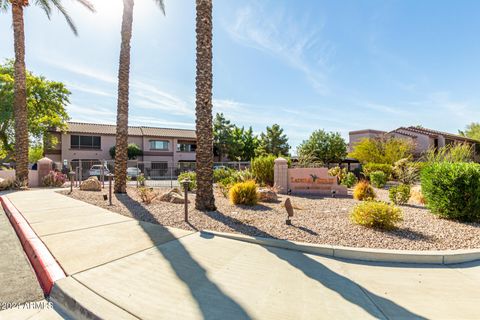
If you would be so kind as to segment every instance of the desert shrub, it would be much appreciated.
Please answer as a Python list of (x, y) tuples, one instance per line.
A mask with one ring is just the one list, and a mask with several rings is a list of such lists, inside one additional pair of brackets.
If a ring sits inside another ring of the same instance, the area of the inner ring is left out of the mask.
[(222, 180), (230, 178), (235, 172), (236, 170), (228, 168), (218, 168), (213, 171), (214, 182), (218, 182)]
[(42, 182), (43, 186), (48, 187), (60, 187), (65, 183), (67, 179), (66, 175), (60, 172), (55, 171), (51, 171), (43, 178)]
[(229, 193), (230, 202), (236, 205), (241, 204), (250, 205), (254, 205), (258, 203), (257, 187), (255, 181), (251, 181), (241, 182), (235, 184), (230, 188)]
[(337, 177), (338, 181), (343, 181), (343, 180), (346, 176), (348, 172), (346, 168), (341, 168), (338, 166), (331, 168), (328, 170), (328, 174), (331, 176)]
[(394, 228), (396, 223), (402, 221), (402, 210), (395, 206), (385, 202), (375, 201), (367, 201), (356, 205), (353, 209), (350, 216), (353, 222), (360, 225), (368, 227), (384, 229), (390, 229)]
[(370, 180), (373, 186), (377, 188), (382, 188), (386, 185), (387, 179), (387, 178), (386, 174), (382, 171), (375, 171), (371, 173), (370, 174)]
[(274, 162), (277, 157), (273, 155), (269, 155), (265, 156), (262, 156), (254, 158), (251, 163), (251, 170), (255, 178), (256, 182), (262, 185), (268, 185), (272, 186), (274, 182)]
[(480, 219), (480, 164), (472, 163), (460, 163), (441, 162), (431, 164), (422, 170), (421, 177), (421, 184), (422, 192), (426, 200), (426, 205), (433, 213), (446, 218), (457, 219), (463, 221), (475, 221)]
[(142, 187), (137, 189), (142, 202), (146, 204), (150, 204), (158, 195), (152, 188), (148, 188)]
[(184, 172), (179, 175), (177, 181), (178, 179), (179, 184), (183, 187), (182, 181), (186, 179), (190, 180), (188, 190), (191, 191), (196, 189), (197, 187), (196, 172), (192, 171), (188, 171)]
[(415, 183), (419, 178), (420, 166), (415, 163), (411, 162), (409, 158), (405, 158), (396, 162), (393, 168), (393, 173), (397, 180), (403, 184), (408, 184), (410, 185)]
[(425, 197), (424, 197), (420, 186), (415, 186), (411, 188), (410, 195), (410, 199), (414, 202), (418, 204), (426, 204), (426, 202)]
[(410, 194), (411, 190), (410, 185), (406, 184), (400, 184), (400, 185), (390, 188), (389, 193), (389, 197), (391, 201), (395, 204), (397, 204), (402, 205), (407, 203), (410, 198)]
[(363, 172), (366, 177), (370, 177), (370, 174), (373, 172), (380, 171), (384, 172), (387, 178), (387, 179), (391, 177), (393, 170), (393, 169), (392, 165), (388, 164), (372, 163), (366, 163), (362, 168)]
[(429, 163), (446, 162), (472, 162), (474, 159), (474, 150), (473, 146), (466, 143), (459, 143), (455, 144), (447, 145), (438, 149), (434, 148), (428, 149), (423, 156), (424, 160)]
[(364, 180), (360, 180), (355, 186), (353, 194), (354, 198), (354, 199), (363, 201), (364, 200), (371, 200), (375, 199), (376, 195), (373, 188), (371, 186), (368, 181)]
[(145, 184), (146, 179), (143, 173), (140, 173), (137, 178), (138, 185), (142, 187), (146, 185)]
[(348, 172), (341, 182), (341, 184), (346, 186), (349, 188), (353, 187), (357, 182), (358, 180), (354, 173), (350, 172)]

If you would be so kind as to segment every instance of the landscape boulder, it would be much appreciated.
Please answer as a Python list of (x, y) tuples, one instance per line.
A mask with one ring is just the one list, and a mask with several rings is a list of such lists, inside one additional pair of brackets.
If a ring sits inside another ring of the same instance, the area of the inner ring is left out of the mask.
[(173, 203), (184, 203), (184, 196), (183, 192), (179, 189), (177, 188), (173, 188), (160, 196), (160, 201), (168, 202)]
[(262, 188), (258, 190), (258, 197), (261, 202), (273, 202), (278, 200), (278, 197), (276, 192), (270, 189), (266, 188)]
[(7, 180), (7, 179), (0, 178), (0, 191), (3, 190), (7, 190), (7, 189), (11, 188), (12, 184), (12, 181), (11, 180)]
[(82, 182), (80, 186), (80, 190), (87, 191), (101, 191), (101, 184), (97, 177), (95, 176), (91, 176), (86, 180)]

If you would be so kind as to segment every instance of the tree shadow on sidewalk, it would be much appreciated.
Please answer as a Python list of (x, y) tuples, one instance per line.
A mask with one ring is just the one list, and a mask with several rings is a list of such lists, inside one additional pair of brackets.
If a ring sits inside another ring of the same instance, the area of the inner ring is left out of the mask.
[[(427, 319), (416, 314), (388, 299), (377, 295), (358, 284), (350, 279), (331, 270), (319, 262), (313, 259), (301, 252), (266, 246), (264, 246), (265, 249), (304, 273), (308, 277), (320, 283), (331, 290), (336, 292), (349, 302), (360, 307), (374, 317), (378, 318), (382, 316), (388, 318), (383, 311), (385, 310), (399, 318), (412, 319)], [(239, 232), (237, 219), (224, 215), (219, 221)], [(257, 230), (254, 234), (262, 234), (269, 238), (279, 239), (261, 230), (259, 230), (254, 226), (247, 226)], [(220, 212), (206, 212), (205, 214), (214, 219), (218, 219)], [(355, 289), (359, 289), (366, 295), (363, 299)]]
[[(178, 277), (188, 288), (192, 297), (195, 299), (204, 319), (251, 319), (251, 316), (235, 301), (225, 293), (213, 282), (208, 277), (205, 270), (190, 254), (180, 241), (176, 241), (173, 248), (166, 247), (162, 245), (157, 245), (156, 248), (168, 262)], [(158, 223), (153, 215), (144, 207), (139, 203), (127, 195), (116, 195), (117, 199), (124, 204), (135, 218), (141, 217), (153, 222), (161, 228), (161, 232), (164, 232), (175, 240), (175, 236), (166, 228)], [(151, 229), (143, 228), (152, 240), (156, 238)], [(126, 205), (126, 201), (136, 202), (136, 204), (133, 209)], [(214, 307), (221, 304), (221, 308)]]

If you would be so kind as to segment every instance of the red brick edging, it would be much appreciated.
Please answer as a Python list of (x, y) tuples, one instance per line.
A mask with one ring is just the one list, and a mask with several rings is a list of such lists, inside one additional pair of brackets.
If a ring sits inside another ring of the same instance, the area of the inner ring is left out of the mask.
[(65, 273), (45, 245), (36, 234), (23, 216), (5, 196), (0, 196), (0, 201), (10, 221), (18, 236), (26, 254), (30, 262), (33, 267), (39, 282), (45, 294), (48, 295), (53, 287), (54, 282), (66, 277)]

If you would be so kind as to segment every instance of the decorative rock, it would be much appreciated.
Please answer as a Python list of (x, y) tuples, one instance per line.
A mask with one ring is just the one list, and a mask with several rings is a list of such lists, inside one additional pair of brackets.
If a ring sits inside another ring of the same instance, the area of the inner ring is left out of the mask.
[(0, 190), (5, 190), (10, 188), (12, 184), (10, 180), (5, 180), (7, 179), (0, 178)]
[(278, 199), (278, 197), (276, 192), (272, 190), (264, 188), (265, 189), (259, 189), (258, 192), (258, 197), (260, 201), (267, 202), (277, 201)]
[(178, 188), (174, 188), (161, 195), (159, 199), (162, 201), (166, 202), (175, 203), (179, 204), (184, 203), (184, 194)]
[(87, 191), (101, 191), (101, 184), (97, 177), (95, 176), (91, 176), (86, 180), (82, 182), (80, 186), (80, 190)]

